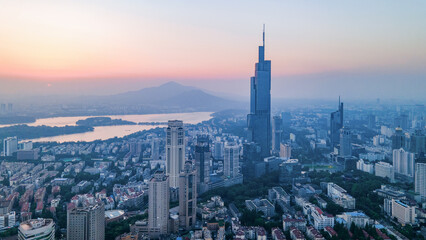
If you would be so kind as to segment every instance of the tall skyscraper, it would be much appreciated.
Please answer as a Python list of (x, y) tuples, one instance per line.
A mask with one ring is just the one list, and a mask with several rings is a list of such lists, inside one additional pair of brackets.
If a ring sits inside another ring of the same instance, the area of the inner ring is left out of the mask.
[(54, 240), (55, 238), (55, 224), (53, 220), (54, 219), (46, 219), (40, 218), (38, 219), (31, 219), (23, 222), (19, 225), (18, 232), (18, 240), (33, 240), (37, 239), (44, 240)]
[(148, 212), (148, 230), (149, 234), (153, 239), (162, 235), (168, 234), (169, 208), (170, 194), (169, 177), (165, 175), (163, 171), (157, 171), (152, 178), (149, 183), (149, 189)]
[(224, 176), (229, 178), (233, 178), (237, 176), (239, 173), (239, 165), (240, 147), (235, 143), (226, 143), (224, 149), (225, 154), (224, 155)]
[(282, 126), (282, 118), (279, 116), (275, 116), (273, 117), (272, 126), (273, 131), (272, 136), (272, 149), (274, 153), (279, 153), (280, 151), (280, 143), (281, 145), (283, 131)]
[(340, 140), (340, 130), (343, 126), (343, 102), (340, 102), (340, 96), (339, 99), (339, 107), (337, 111), (331, 113), (330, 120), (330, 144), (332, 148), (333, 148), (339, 144)]
[(197, 184), (196, 177), (197, 171), (193, 169), (192, 163), (188, 160), (185, 164), (183, 172), (180, 174), (179, 189), (179, 223), (180, 227), (189, 230), (195, 227), (196, 219), (197, 197)]
[(196, 180), (198, 188), (198, 191), (200, 194), (208, 190), (208, 184), (210, 180), (210, 165), (211, 153), (209, 143), (209, 137), (206, 135), (198, 135), (197, 138), (197, 142), (195, 148), (195, 163), (197, 175), (197, 179)]
[(414, 171), (415, 161), (414, 154), (406, 151), (402, 148), (398, 149), (394, 149), (393, 152), (393, 164), (395, 171), (395, 173), (397, 173), (410, 177), (414, 177)]
[(340, 129), (340, 153), (339, 151), (340, 156), (348, 156), (346, 157), (352, 156), (352, 147), (351, 142), (352, 134), (349, 128), (345, 127), (344, 127)]
[(416, 163), (415, 176), (415, 192), (420, 194), (421, 197), (426, 198), (426, 163)]
[(16, 136), (14, 137), (9, 137), (5, 139), (4, 138), (3, 144), (3, 148), (4, 156), (12, 156), (13, 154), (13, 153), (17, 152), (18, 148), (18, 140)]
[(101, 201), (93, 203), (91, 203), (84, 201), (75, 206), (72, 202), (68, 207), (67, 216), (67, 240), (101, 240), (105, 239), (105, 212), (104, 205)]
[(179, 120), (168, 120), (168, 126), (166, 132), (166, 172), (169, 177), (170, 185), (171, 188), (178, 188), (179, 184), (179, 175), (183, 168), (185, 160), (185, 133), (184, 129), (183, 122)]
[(425, 154), (426, 152), (426, 137), (420, 129), (416, 129), (418, 130), (415, 130), (414, 134), (411, 135), (411, 139), (410, 150), (412, 153), (419, 154)]
[(248, 139), (258, 144), (261, 148), (261, 156), (265, 157), (270, 155), (271, 145), (272, 141), (271, 134), (271, 93), (270, 95), (271, 87), (271, 60), (265, 60), (265, 32), (263, 32), (263, 46), (259, 46), (259, 61), (255, 65), (255, 74), (250, 81), (250, 113), (247, 117), (248, 131)]
[(398, 127), (395, 129), (395, 133), (394, 133), (391, 138), (392, 140), (392, 149), (397, 149), (404, 148), (405, 150), (405, 136), (403, 132), (402, 128)]

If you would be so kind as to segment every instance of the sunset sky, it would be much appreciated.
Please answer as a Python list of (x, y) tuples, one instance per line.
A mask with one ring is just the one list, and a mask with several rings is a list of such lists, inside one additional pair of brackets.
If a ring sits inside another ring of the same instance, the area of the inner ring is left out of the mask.
[(414, 95), (419, 94), (418, 85), (426, 88), (426, 1), (396, 1), (392, 0), (372, 1), (252, 1), (243, 0), (229, 1), (132, 1), (128, 0), (112, 1), (6, 1), (0, 0), (0, 80), (3, 84), (0, 93), (7, 94), (25, 91), (25, 87), (34, 86), (33, 91), (40, 93), (69, 93), (76, 91), (86, 94), (103, 85), (101, 92), (107, 94), (155, 85), (164, 81), (174, 80), (216, 91), (222, 90), (217, 83), (231, 86), (222, 92), (237, 92), (241, 83), (246, 83), (238, 95), (247, 95), (248, 80), (254, 71), (253, 67), (257, 56), (257, 47), (261, 42), (262, 24), (266, 24), (266, 57), (272, 60), (273, 84), (281, 88), (293, 86), (302, 90), (304, 85), (321, 86), (340, 78), (348, 83), (359, 80), (387, 89), (388, 85), (413, 85)]

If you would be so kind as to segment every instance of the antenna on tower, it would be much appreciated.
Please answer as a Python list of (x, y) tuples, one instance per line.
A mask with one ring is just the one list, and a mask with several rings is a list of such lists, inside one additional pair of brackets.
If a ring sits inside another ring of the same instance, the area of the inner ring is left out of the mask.
[(263, 45), (265, 48), (265, 24), (263, 24)]

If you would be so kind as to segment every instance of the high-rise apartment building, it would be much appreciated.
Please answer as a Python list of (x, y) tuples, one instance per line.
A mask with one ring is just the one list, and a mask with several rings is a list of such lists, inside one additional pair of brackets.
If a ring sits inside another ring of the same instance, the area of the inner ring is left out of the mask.
[(209, 141), (209, 137), (206, 135), (198, 135), (197, 138), (197, 142), (195, 146), (195, 165), (197, 174), (197, 178), (196, 180), (199, 192), (202, 193), (208, 190), (208, 186), (210, 179), (210, 164), (211, 154)]
[(258, 144), (261, 149), (261, 156), (266, 157), (270, 155), (272, 139), (271, 136), (272, 132), (271, 127), (271, 60), (265, 60), (265, 32), (263, 32), (263, 45), (259, 47), (258, 63), (255, 64), (255, 75), (250, 80), (250, 113), (247, 117), (248, 130), (249, 134), (248, 139)]
[(179, 223), (180, 227), (189, 230), (195, 227), (196, 219), (197, 197), (197, 183), (196, 179), (197, 171), (193, 167), (191, 161), (186, 161), (183, 172), (180, 174), (179, 185)]
[(171, 188), (178, 188), (179, 182), (179, 175), (183, 168), (185, 161), (185, 132), (183, 122), (179, 120), (168, 120), (168, 126), (166, 130), (166, 172), (169, 177), (170, 185)]
[(47, 219), (40, 218), (36, 219), (31, 219), (23, 222), (19, 225), (18, 232), (18, 240), (54, 240), (55, 238), (55, 224), (53, 220), (54, 219)]
[(394, 149), (393, 152), (393, 165), (395, 172), (409, 177), (414, 177), (414, 173), (415, 159), (414, 154), (406, 151), (402, 148), (398, 149)]
[(157, 171), (152, 178), (149, 183), (149, 189), (148, 212), (148, 231), (149, 235), (153, 238), (168, 234), (169, 208), (170, 194), (169, 177), (162, 171)]
[(279, 153), (280, 151), (280, 146), (282, 139), (283, 132), (282, 125), (282, 120), (281, 116), (275, 116), (273, 117), (272, 126), (272, 149), (274, 153)]
[(375, 164), (375, 176), (386, 178), (387, 177), (392, 182), (394, 182), (395, 177), (394, 176), (394, 169), (392, 165), (386, 162), (379, 162)]
[(345, 127), (344, 127), (340, 129), (340, 150), (339, 152), (340, 156), (344, 156), (347, 157), (352, 156), (352, 147), (351, 142), (352, 134), (349, 128)]
[(224, 143), (220, 140), (222, 139), (218, 138), (214, 141), (213, 148), (214, 146), (213, 151), (213, 155), (214, 159), (223, 159), (223, 153)]
[(3, 144), (3, 148), (4, 156), (12, 156), (16, 151), (17, 153), (18, 147), (18, 140), (16, 136), (14, 137), (9, 137), (5, 139), (4, 138)]
[(236, 177), (239, 173), (239, 165), (240, 147), (235, 143), (226, 143), (224, 149), (224, 176), (228, 178), (232, 178)]
[(330, 144), (332, 148), (333, 148), (339, 144), (340, 138), (340, 130), (343, 126), (343, 102), (340, 102), (340, 96), (339, 99), (339, 107), (337, 111), (331, 113), (330, 120)]
[(415, 205), (411, 205), (410, 203), (399, 200), (392, 199), (392, 218), (396, 218), (400, 224), (404, 225), (407, 224), (414, 224), (416, 215), (415, 210)]
[(280, 146), (280, 157), (283, 158), (290, 159), (291, 157), (291, 146), (288, 144), (281, 143)]
[(415, 192), (420, 194), (421, 197), (426, 198), (426, 163), (416, 163), (415, 176)]
[(67, 240), (101, 240), (105, 239), (105, 211), (103, 202), (100, 201), (98, 202), (89, 203), (89, 201), (82, 201), (76, 204), (72, 203), (69, 204), (67, 212)]

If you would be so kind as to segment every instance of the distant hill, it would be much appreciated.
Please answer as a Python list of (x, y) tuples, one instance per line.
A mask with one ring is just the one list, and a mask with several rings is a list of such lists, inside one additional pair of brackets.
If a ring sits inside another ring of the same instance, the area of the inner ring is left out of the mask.
[(144, 88), (140, 90), (127, 92), (106, 97), (100, 97), (103, 99), (99, 99), (104, 103), (107, 102), (113, 105), (124, 105), (147, 106), (151, 108), (168, 109), (179, 109), (183, 111), (215, 111), (243, 105), (241, 103), (231, 100), (215, 96), (195, 87), (185, 86), (175, 82), (169, 82), (157, 87)]

